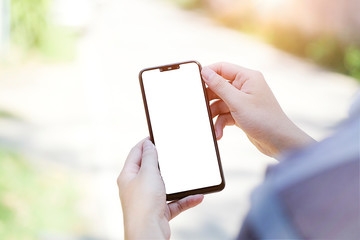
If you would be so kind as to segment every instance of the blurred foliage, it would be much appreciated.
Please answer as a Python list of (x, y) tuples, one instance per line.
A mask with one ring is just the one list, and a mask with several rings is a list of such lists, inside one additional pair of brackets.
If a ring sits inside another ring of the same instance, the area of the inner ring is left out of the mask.
[(346, 70), (348, 71), (350, 75), (360, 80), (360, 46), (352, 45), (351, 45), (346, 48), (344, 56), (344, 61)]
[(309, 59), (315, 63), (335, 71), (346, 74), (355, 78), (360, 81), (360, 44), (349, 43), (339, 39), (337, 36), (325, 33), (311, 36), (307, 36), (300, 31), (292, 29), (282, 29), (278, 27), (273, 27), (270, 34), (262, 35), (266, 40), (278, 48), (299, 56)]
[[(346, 72), (346, 69), (343, 63), (343, 58), (345, 46), (338, 40), (337, 41), (335, 36), (328, 36), (319, 36), (311, 39), (307, 39), (303, 42), (304, 56), (310, 58), (315, 62), (322, 65), (330, 68), (340, 72)], [(298, 54), (301, 55), (303, 54)]]
[(276, 25), (267, 25), (261, 24), (255, 16), (254, 10), (250, 4), (246, 9), (234, 9), (235, 15), (233, 11), (230, 15), (218, 15), (214, 9), (208, 9), (207, 0), (170, 0), (183, 7), (183, 2), (186, 2), (186, 8), (200, 8), (208, 11), (211, 16), (224, 25), (238, 30), (244, 32), (258, 36), (278, 48), (301, 57), (308, 59), (313, 62), (320, 65), (335, 71), (346, 74), (360, 80), (360, 42), (344, 41), (340, 37), (333, 34), (325, 33), (319, 33), (316, 35), (309, 36), (300, 30), (293, 27)]
[(48, 27), (47, 15), (49, 10), (49, 0), (11, 0), (11, 33), (13, 41), (25, 48), (37, 48), (41, 46), (44, 42), (44, 38)]
[(68, 179), (58, 172), (51, 171), (45, 174), (28, 164), (20, 155), (4, 149), (0, 149), (0, 215), (0, 239), (5, 239), (10, 240), (14, 239), (19, 240), (25, 240), (39, 239), (41, 235), (59, 232), (70, 232), (77, 221), (77, 217), (74, 211), (74, 206), (77, 198), (74, 187)]
[(185, 9), (192, 9), (197, 8), (202, 6), (202, 0), (169, 0), (173, 2), (174, 2), (179, 6)]
[(11, 0), (11, 41), (16, 45), (22, 48), (24, 52), (35, 51), (39, 52), (46, 56), (52, 58), (64, 60), (70, 60), (74, 57), (75, 41), (75, 35), (67, 29), (53, 24), (50, 17), (51, 0)]
[(16, 119), (19, 119), (19, 117), (8, 111), (1, 109), (0, 110), (0, 118)]

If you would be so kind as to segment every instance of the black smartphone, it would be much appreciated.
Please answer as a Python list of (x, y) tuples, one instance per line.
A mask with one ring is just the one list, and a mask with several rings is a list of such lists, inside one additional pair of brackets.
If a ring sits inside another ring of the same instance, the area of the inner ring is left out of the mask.
[(189, 195), (198, 194), (204, 194), (219, 191), (225, 188), (225, 184), (220, 157), (205, 86), (202, 80), (201, 71), (201, 65), (195, 61), (188, 61), (155, 67), (147, 68), (140, 71), (139, 78), (151, 141), (155, 144), (158, 154), (158, 159), (160, 171), (166, 188), (166, 196), (168, 201), (179, 199)]

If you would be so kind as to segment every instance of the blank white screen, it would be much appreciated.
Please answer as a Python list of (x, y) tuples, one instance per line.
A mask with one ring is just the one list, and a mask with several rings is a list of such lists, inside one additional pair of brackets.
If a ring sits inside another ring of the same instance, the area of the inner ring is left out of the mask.
[(221, 182), (221, 177), (210, 124), (204, 95), (198, 65), (194, 63), (188, 63), (186, 64), (181, 64), (179, 69), (161, 72), (157, 69), (143, 72), (142, 77), (153, 134), (158, 154), (158, 158), (160, 169), (165, 185), (167, 194), (211, 186), (219, 185)]

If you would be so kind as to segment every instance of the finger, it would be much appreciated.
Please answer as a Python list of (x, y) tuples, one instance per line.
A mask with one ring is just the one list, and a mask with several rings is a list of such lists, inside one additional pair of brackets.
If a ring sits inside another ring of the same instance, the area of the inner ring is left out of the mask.
[(227, 114), (220, 114), (216, 121), (215, 126), (214, 126), (217, 139), (218, 140), (220, 140), (222, 138), (223, 134), (223, 130), (225, 127), (226, 126), (234, 125), (235, 123), (234, 119), (233, 118), (230, 113), (225, 113)]
[(208, 101), (210, 101), (216, 99), (220, 99), (219, 96), (216, 95), (210, 88), (206, 88), (207, 95), (208, 97)]
[(186, 197), (182, 199), (169, 203), (168, 205), (170, 212), (170, 218), (167, 220), (171, 220), (182, 212), (187, 210), (191, 208), (196, 206), (202, 202), (204, 198), (204, 195), (200, 194), (196, 195), (194, 195)]
[(202, 69), (202, 74), (204, 81), (213, 92), (217, 95), (230, 106), (235, 106), (237, 97), (237, 96), (242, 93), (232, 85), (226, 80), (211, 69), (207, 67), (206, 67)]
[(129, 169), (129, 168), (134, 169), (140, 169), (142, 150), (142, 146), (144, 142), (144, 141), (148, 139), (148, 137), (142, 140), (133, 147), (129, 153), (126, 160), (124, 164), (123, 171), (125, 171)]
[(225, 102), (221, 100), (220, 100), (218, 101), (217, 101), (211, 104), (210, 108), (212, 116), (212, 118), (216, 117), (217, 115), (227, 113), (229, 112), (229, 108)]
[(154, 170), (159, 171), (158, 167), (158, 163), (157, 152), (155, 147), (153, 143), (148, 139), (146, 139), (143, 144), (142, 147), (142, 155), (141, 166), (141, 170), (146, 170), (146, 171), (150, 170)]
[(258, 72), (253, 70), (246, 68), (233, 64), (224, 62), (219, 62), (221, 63), (216, 63), (209, 66), (208, 67), (215, 71), (217, 73), (221, 76), (230, 81), (231, 84), (238, 89), (241, 90), (246, 93), (250, 93), (247, 90), (242, 88), (244, 84), (248, 79), (253, 77), (253, 76)]
[(210, 68), (218, 74), (228, 80), (231, 81), (235, 80), (240, 74), (247, 74), (252, 71), (252, 70), (233, 64), (224, 62), (220, 62), (207, 66)]
[(142, 152), (142, 147), (143, 143), (147, 138), (146, 138), (142, 140), (132, 148), (128, 155), (128, 156), (124, 164), (124, 166), (119, 175), (117, 179), (117, 183), (119, 187), (120, 186), (122, 182), (127, 181), (130, 179), (134, 178), (138, 173), (140, 169), (141, 160)]

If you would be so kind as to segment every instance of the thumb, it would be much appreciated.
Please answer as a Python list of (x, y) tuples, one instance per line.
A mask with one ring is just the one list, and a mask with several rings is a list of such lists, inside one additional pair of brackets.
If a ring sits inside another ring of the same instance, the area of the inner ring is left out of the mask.
[(141, 168), (156, 168), (158, 171), (158, 166), (157, 153), (156, 149), (154, 145), (151, 141), (147, 139), (147, 140), (144, 141), (142, 148), (142, 155)]
[(204, 198), (205, 197), (201, 194), (197, 194), (199, 195), (194, 195), (183, 198), (177, 201), (172, 202), (168, 204), (169, 209), (170, 211), (170, 215), (168, 220), (171, 220), (182, 212), (187, 210), (191, 208), (196, 206), (201, 203)]
[(235, 94), (236, 96), (238, 94), (238, 90), (225, 79), (210, 68), (208, 67), (204, 67), (201, 72), (203, 77), (204, 81), (212, 91), (222, 99), (226, 104), (230, 106), (234, 104), (235, 100)]

